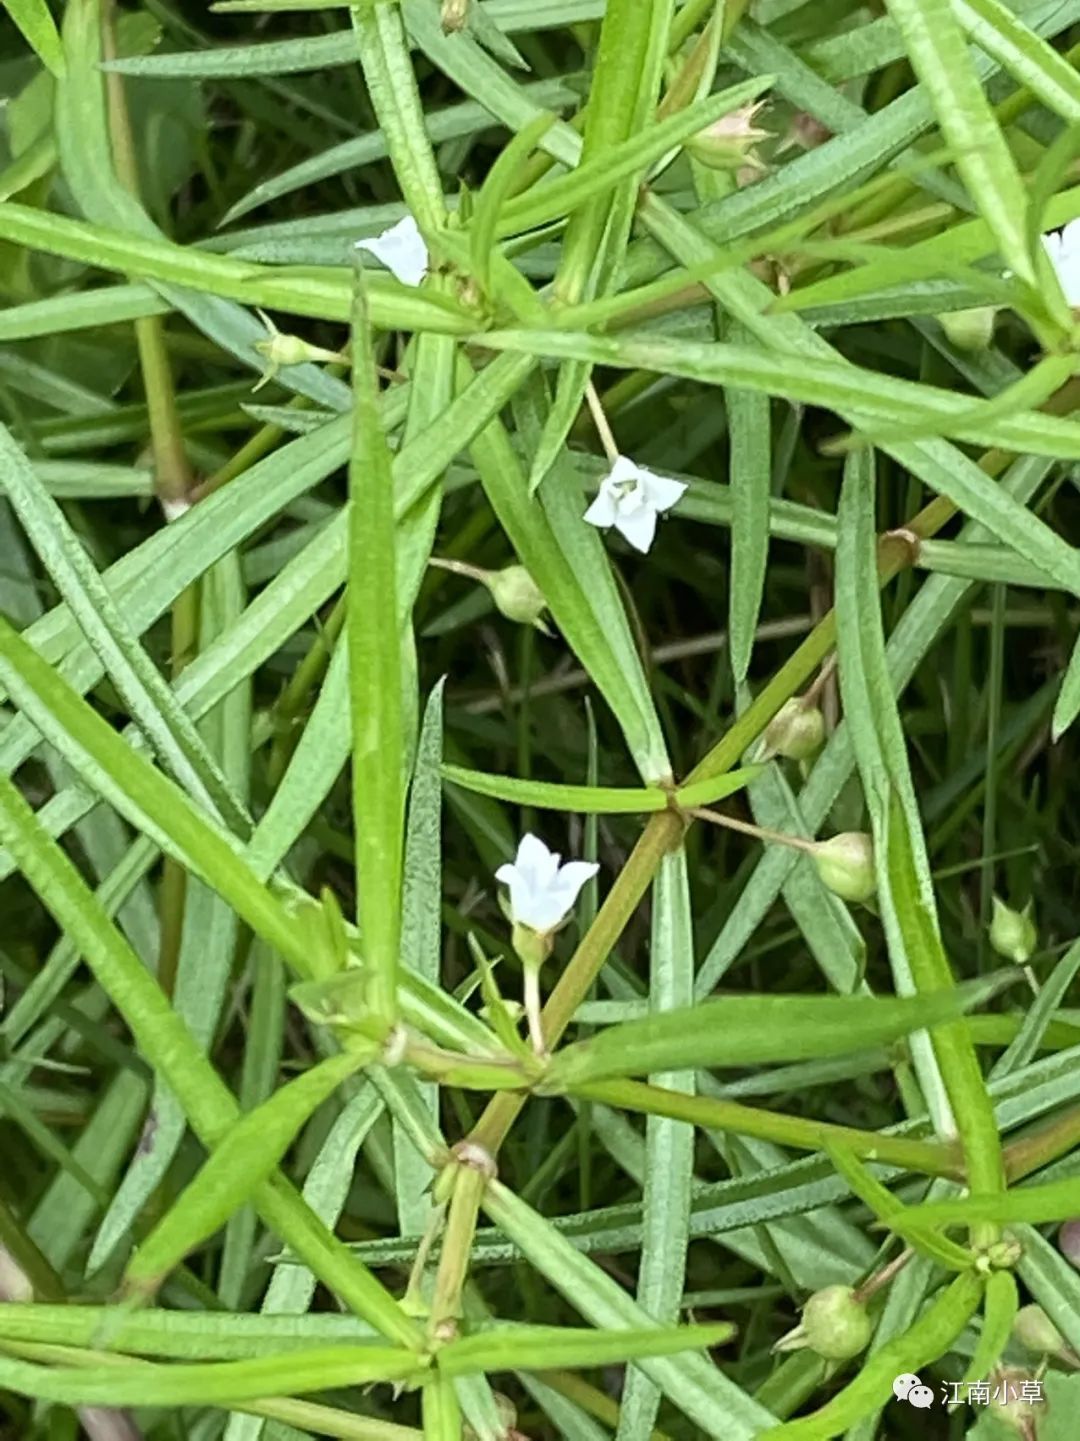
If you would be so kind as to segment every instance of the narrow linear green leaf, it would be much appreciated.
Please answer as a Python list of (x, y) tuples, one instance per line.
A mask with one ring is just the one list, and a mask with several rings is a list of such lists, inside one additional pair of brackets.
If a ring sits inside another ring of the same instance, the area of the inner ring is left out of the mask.
[[(1080, 458), (1080, 426), (1074, 421), (1027, 411), (983, 420), (983, 410), (969, 398), (942, 389), (859, 369), (828, 352), (811, 366), (793, 365), (791, 355), (720, 343), (707, 343), (633, 332), (614, 337), (556, 331), (506, 330), (485, 333), (477, 342), (494, 349), (663, 373), (718, 386), (732, 386), (828, 408), (872, 430), (884, 421), (901, 429), (908, 423), (923, 426), (935, 420), (939, 433), (976, 444), (1062, 458)], [(1002, 499), (1001, 508), (1009, 510), (1015, 526), (1021, 509)], [(1029, 533), (1042, 524), (1030, 514), (1022, 524)], [(908, 449), (910, 453), (929, 442), (916, 442)], [(983, 521), (984, 516), (971, 509), (972, 516)], [(1052, 574), (1062, 563), (1058, 556)]]
[(444, 779), (475, 793), (516, 804), (589, 814), (633, 814), (654, 812), (665, 809), (669, 803), (668, 793), (658, 788), (646, 788), (637, 790), (567, 785), (490, 775), (444, 762), (442, 769)]
[[(842, 692), (852, 729), (852, 740), (873, 827), (879, 894), (891, 961), (898, 989), (913, 989), (921, 995), (940, 994), (953, 984), (953, 974), (940, 939), (933, 887), (905, 739), (887, 667), (879, 590), (874, 512), (874, 467), (869, 451), (848, 461), (840, 505), (837, 557), (837, 630)], [(932, 1053), (919, 1056), (920, 1075), (940, 1134), (961, 1134), (971, 1177), (980, 1176), (983, 1189), (1003, 1184), (1000, 1137), (974, 1046), (964, 1023), (943, 1027), (931, 1038)]]
[(424, 125), (422, 106), (399, 6), (367, 3), (352, 7), (350, 13), (369, 98), (384, 135), (394, 171), (410, 209), (421, 230), (433, 234), (445, 221), (442, 187), (429, 138)]
[(998, 1364), (1009, 1340), (1019, 1306), (1017, 1282), (1011, 1271), (999, 1270), (991, 1273), (986, 1282), (983, 1322), (976, 1348), (964, 1377), (965, 1381), (979, 1381), (987, 1379)]
[[(641, 1253), (636, 1298), (642, 1309), (662, 1323), (676, 1321), (685, 1286), (694, 1164), (695, 1128), (672, 1117), (649, 1116), (646, 1123)], [(685, 851), (681, 849), (664, 856), (654, 882), (650, 945), (649, 1006), (655, 1016), (692, 1005), (694, 968), (693, 922)], [(616, 1441), (649, 1441), (663, 1394), (656, 1382), (637, 1367), (630, 1368), (622, 1394)], [(690, 1095), (695, 1091), (694, 1070), (688, 1069), (651, 1072), (650, 1084)]]
[(129, 707), (131, 715), (180, 782), (206, 807), (219, 813), (228, 825), (244, 835), (251, 829), (245, 807), (167, 683), (132, 631), (92, 562), (68, 524), (60, 506), (49, 496), (5, 426), (0, 425), (0, 458), (4, 488), (32, 544)]
[(697, 1007), (654, 1015), (607, 1028), (590, 1039), (562, 1049), (552, 1060), (544, 1083), (547, 1090), (572, 1090), (576, 1083), (673, 1069), (764, 1064), (842, 1054), (861, 1047), (886, 1043), (916, 1031), (951, 1021), (1016, 982), (1017, 973), (1011, 970), (917, 997), (894, 998), (814, 996), (740, 995), (704, 1002)]
[(515, 135), (493, 164), (476, 199), (470, 228), (469, 243), (473, 275), (485, 292), (490, 291), (492, 256), (499, 230), (500, 217), (506, 208), (506, 199), (520, 179), (521, 166), (556, 121), (556, 116), (542, 114), (529, 121), (519, 133)]
[(64, 72), (64, 60), (62, 43), (51, 13), (45, 0), (5, 0), (5, 8), (28, 43), (52, 74), (59, 76)]
[(439, 1368), (450, 1376), (474, 1370), (495, 1372), (511, 1369), (548, 1370), (609, 1365), (644, 1357), (670, 1355), (689, 1350), (706, 1350), (732, 1340), (736, 1329), (730, 1322), (604, 1331), (528, 1325), (495, 1328), (451, 1343), (439, 1352)]
[(214, 1234), (273, 1171), (310, 1115), (351, 1075), (374, 1057), (375, 1047), (369, 1045), (349, 1049), (318, 1064), (277, 1091), (270, 1098), (235, 1122), (221, 1139), (199, 1172), (138, 1248), (124, 1275), (124, 1288), (135, 1297), (158, 1289), (167, 1274), (186, 1254)]
[(888, 11), (899, 25), (911, 63), (931, 99), (945, 139), (956, 153), (956, 165), (982, 215), (996, 238), (1003, 260), (1021, 279), (1036, 285), (1036, 277), (1024, 230), (1026, 199), (1019, 173), (986, 96), (973, 69), (966, 44), (948, 0), (889, 0)]
[(729, 617), (731, 665), (737, 688), (747, 680), (764, 590), (769, 544), (769, 513), (771, 489), (771, 411), (768, 396), (729, 388), (725, 394), (730, 440), (730, 483), (733, 499)]
[(358, 275), (352, 333), (355, 431), (350, 469), (348, 618), (347, 622), (353, 751), (352, 776), (359, 920), (367, 975), (368, 1003), (375, 1019), (389, 1027), (397, 1012), (396, 979), (399, 955), (404, 822), (406, 748), (404, 735), (401, 667), (398, 646), (399, 620), (396, 589), (394, 497), (391, 454), (379, 419), (378, 392), (365, 279), (361, 270)]
[(239, 853), (241, 847), (210, 822), (179, 788), (138, 753), (0, 617), (0, 680), (56, 746), (127, 817), (231, 903), (266, 940), (277, 948), (304, 975), (310, 966), (310, 949), (296, 922), (247, 867)]
[(95, 1366), (66, 1368), (44, 1366), (0, 1356), (0, 1385), (25, 1396), (75, 1406), (230, 1406), (274, 1395), (301, 1395), (334, 1387), (358, 1387), (380, 1382), (394, 1383), (422, 1375), (414, 1352), (396, 1348), (344, 1346), (289, 1352), (284, 1355), (232, 1362), (158, 1365), (149, 1363), (117, 1365), (113, 1358)]
[(542, 225), (571, 213), (593, 195), (646, 168), (724, 115), (756, 99), (772, 82), (772, 76), (761, 76), (724, 90), (666, 118), (642, 132), (606, 150), (602, 158), (583, 162), (568, 174), (512, 198), (503, 207), (496, 229), (499, 236), (516, 234)]
[(1064, 1220), (1080, 1213), (1080, 1177), (1069, 1177), (1062, 1180), (1013, 1188), (1006, 1193), (993, 1194), (974, 1192), (960, 1199), (927, 1203), (906, 1208), (901, 1229), (916, 1231), (932, 1226), (976, 1223), (982, 1221), (1006, 1223), (1015, 1222), (1042, 1224)]

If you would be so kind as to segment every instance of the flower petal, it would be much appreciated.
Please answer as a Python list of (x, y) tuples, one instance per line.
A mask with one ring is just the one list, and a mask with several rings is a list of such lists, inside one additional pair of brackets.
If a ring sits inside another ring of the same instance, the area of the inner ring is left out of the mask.
[(688, 488), (687, 484), (669, 477), (642, 471), (644, 491), (649, 501), (656, 510), (663, 512), (675, 505)]
[(1063, 252), (1067, 254), (1073, 252), (1080, 251), (1080, 220), (1074, 219), (1066, 224), (1060, 232), (1060, 238)]
[(590, 524), (602, 528), (609, 527), (615, 523), (616, 515), (615, 502), (607, 487), (606, 480), (597, 495), (584, 514), (583, 519)]
[(514, 922), (541, 932), (551, 929), (561, 919), (561, 915), (553, 922), (547, 918), (551, 909), (550, 892), (544, 888), (537, 888), (526, 883), (519, 877), (517, 883), (511, 885), (511, 914)]
[(561, 857), (549, 849), (543, 841), (531, 833), (527, 833), (519, 844), (515, 865), (519, 871), (535, 889), (547, 888), (557, 873)]
[(569, 862), (560, 869), (557, 879), (557, 886), (561, 896), (567, 898), (564, 914), (568, 912), (576, 902), (582, 889), (599, 871), (599, 863), (591, 862), (575, 861)]
[(356, 248), (371, 253), (403, 284), (414, 287), (419, 285), (428, 271), (430, 260), (426, 244), (413, 217), (409, 215), (377, 237), (356, 241)]
[(640, 467), (632, 460), (619, 454), (613, 462), (610, 470), (605, 479), (605, 484), (613, 486), (639, 481), (643, 473)]
[(1057, 231), (1044, 234), (1040, 237), (1045, 252), (1056, 268), (1062, 252), (1062, 235)]
[(620, 513), (615, 520), (616, 527), (629, 543), (641, 553), (647, 553), (651, 546), (655, 533), (657, 521), (657, 511), (651, 506), (643, 505), (628, 513)]

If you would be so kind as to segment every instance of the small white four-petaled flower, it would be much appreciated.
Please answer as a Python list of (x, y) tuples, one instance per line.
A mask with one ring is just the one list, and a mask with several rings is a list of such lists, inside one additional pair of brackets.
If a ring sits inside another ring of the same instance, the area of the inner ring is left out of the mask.
[(495, 878), (509, 887), (511, 920), (540, 934), (549, 933), (559, 926), (572, 909), (582, 888), (600, 869), (596, 863), (573, 861), (561, 866), (561, 855), (553, 852), (536, 836), (527, 833), (519, 844), (515, 860), (498, 867)]
[(412, 215), (406, 215), (401, 221), (374, 237), (357, 241), (354, 248), (373, 254), (402, 284), (415, 287), (419, 285), (428, 272), (430, 261), (428, 248)]
[(1054, 268), (1068, 304), (1073, 307), (1080, 306), (1080, 219), (1069, 222), (1061, 231), (1048, 232), (1041, 237), (1042, 245)]
[(610, 471), (601, 483), (598, 494), (583, 516), (588, 523), (603, 528), (614, 526), (634, 548), (643, 553), (650, 549), (655, 533), (658, 515), (674, 506), (688, 487), (685, 483), (656, 474), (621, 455), (615, 458)]

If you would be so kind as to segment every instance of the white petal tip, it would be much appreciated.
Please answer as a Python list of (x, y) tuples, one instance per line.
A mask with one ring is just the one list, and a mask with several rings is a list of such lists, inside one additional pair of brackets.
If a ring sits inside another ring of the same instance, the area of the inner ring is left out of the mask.
[(166, 521), (171, 522), (186, 514), (192, 507), (191, 501), (185, 497), (174, 498), (160, 497), (160, 504)]

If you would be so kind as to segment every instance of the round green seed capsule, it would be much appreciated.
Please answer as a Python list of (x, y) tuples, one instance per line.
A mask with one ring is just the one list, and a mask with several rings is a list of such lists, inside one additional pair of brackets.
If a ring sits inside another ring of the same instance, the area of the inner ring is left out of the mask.
[(865, 1306), (857, 1299), (853, 1288), (843, 1285), (834, 1285), (817, 1292), (809, 1298), (803, 1310), (802, 1325), (808, 1347), (827, 1360), (844, 1360), (856, 1356), (865, 1349), (871, 1338), (873, 1327)]

